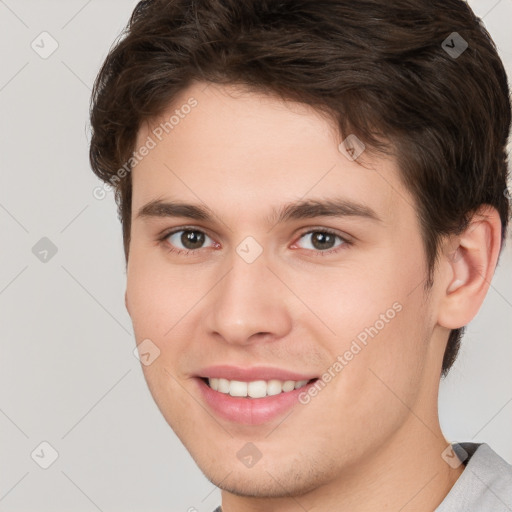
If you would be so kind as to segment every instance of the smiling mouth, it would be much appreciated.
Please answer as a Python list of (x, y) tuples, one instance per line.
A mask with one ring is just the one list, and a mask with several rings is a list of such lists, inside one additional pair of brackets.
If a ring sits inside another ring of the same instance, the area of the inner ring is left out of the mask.
[(236, 380), (231, 380), (223, 378), (200, 378), (204, 383), (213, 390), (226, 395), (234, 397), (255, 399), (269, 397), (291, 392), (304, 387), (319, 379), (301, 380), (297, 381), (291, 380), (282, 381), (277, 379), (265, 380), (256, 380), (247, 382)]

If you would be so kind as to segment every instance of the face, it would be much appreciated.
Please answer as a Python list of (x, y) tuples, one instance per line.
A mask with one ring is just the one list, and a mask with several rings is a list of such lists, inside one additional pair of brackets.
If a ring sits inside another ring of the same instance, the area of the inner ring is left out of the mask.
[[(136, 147), (151, 146), (149, 152), (133, 169), (132, 225), (127, 276), (127, 306), (133, 322), (137, 343), (145, 342), (159, 356), (142, 368), (152, 394), (163, 415), (208, 478), (220, 487), (245, 496), (277, 496), (305, 492), (349, 473), (406, 429), (411, 415), (405, 403), (418, 412), (424, 406), (425, 389), (432, 385), (428, 353), (434, 325), (431, 302), (423, 291), (426, 274), (425, 255), (413, 200), (401, 183), (394, 161), (364, 152), (354, 161), (338, 148), (341, 140), (331, 122), (307, 106), (235, 88), (195, 83), (161, 118), (141, 128)], [(162, 131), (162, 124), (174, 114), (173, 128)]]

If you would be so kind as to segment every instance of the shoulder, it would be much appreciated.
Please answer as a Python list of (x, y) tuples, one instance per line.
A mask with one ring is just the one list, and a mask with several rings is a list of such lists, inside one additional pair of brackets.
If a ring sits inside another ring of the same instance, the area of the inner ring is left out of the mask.
[(485, 443), (480, 444), (474, 443), (455, 443), (453, 447), (461, 459), (465, 459), (466, 466), (463, 472), (446, 497), (435, 512), (456, 512), (460, 511), (481, 512), (492, 510), (494, 512), (512, 512), (512, 465), (509, 464)]

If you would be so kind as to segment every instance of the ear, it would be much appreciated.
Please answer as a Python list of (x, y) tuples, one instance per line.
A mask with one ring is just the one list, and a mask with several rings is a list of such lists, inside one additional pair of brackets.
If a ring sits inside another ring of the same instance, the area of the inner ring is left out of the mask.
[(455, 329), (465, 326), (474, 318), (481, 306), (488, 290), (496, 267), (501, 246), (501, 234), (502, 228), (499, 214), (496, 209), (488, 205), (483, 205), (474, 214), (466, 230), (461, 234), (451, 237), (439, 262), (443, 270), (442, 274), (443, 278), (438, 314), (438, 324), (449, 329)]

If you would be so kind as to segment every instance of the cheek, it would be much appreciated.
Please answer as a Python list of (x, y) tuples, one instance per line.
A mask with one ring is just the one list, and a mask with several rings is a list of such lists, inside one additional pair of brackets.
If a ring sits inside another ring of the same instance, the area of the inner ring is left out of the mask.
[(422, 387), (424, 372), (428, 359), (428, 338), (429, 312), (425, 306), (421, 289), (410, 295), (399, 295), (399, 300), (394, 302), (390, 308), (379, 313), (380, 318), (368, 319), (368, 324), (358, 335), (364, 334), (365, 344), (358, 343), (362, 348), (356, 363), (347, 367), (345, 375), (348, 395), (364, 397), (367, 407), (361, 407), (361, 403), (347, 405), (354, 408), (352, 413), (375, 422), (374, 427), (378, 429), (380, 424), (398, 422), (407, 416), (409, 407), (413, 408)]
[(138, 341), (141, 336), (162, 340), (171, 335), (173, 327), (186, 313), (194, 303), (194, 286), (184, 280), (178, 271), (173, 271), (162, 263), (160, 256), (151, 257), (151, 251), (138, 250), (134, 248), (130, 255), (127, 271), (127, 300), (129, 307), (129, 311)]
[(131, 251), (127, 272), (127, 301), (137, 343), (150, 339), (159, 349), (159, 355), (151, 364), (141, 366), (148, 387), (159, 409), (171, 427), (179, 430), (184, 417), (180, 412), (190, 407), (190, 396), (183, 392), (179, 383), (182, 379), (181, 366), (189, 347), (188, 341), (192, 335), (190, 322), (195, 310), (193, 306), (200, 296), (197, 287), (188, 285), (178, 272), (173, 272), (155, 258), (149, 257), (149, 252), (135, 250)]
[(344, 377), (337, 382), (343, 386), (342, 393), (348, 396), (364, 396), (363, 390), (377, 401), (386, 398), (396, 400), (385, 386), (394, 389), (402, 397), (411, 397), (420, 384), (421, 371), (426, 359), (428, 333), (431, 326), (431, 316), (423, 292), (423, 272), (421, 268), (421, 246), (419, 246), (416, 261), (411, 255), (405, 262), (398, 251), (383, 251), (347, 268), (327, 268), (314, 272), (305, 272), (294, 276), (295, 289), (298, 296), (303, 297), (308, 307), (315, 315), (308, 313), (301, 315), (301, 321), (316, 333), (315, 339), (324, 345), (332, 366), (342, 356), (342, 370), (337, 369)]
[(397, 309), (401, 309), (414, 297), (408, 294), (416, 283), (417, 271), (411, 272), (398, 265), (387, 264), (381, 254), (360, 262), (351, 262), (337, 268), (333, 266), (323, 268), (319, 265), (308, 271), (290, 273), (283, 279), (294, 284), (294, 292), (304, 305), (297, 303), (297, 312), (301, 307), (304, 313), (301, 318), (314, 326), (316, 316), (319, 329), (323, 323), (339, 340), (352, 339), (377, 323), (378, 332), (388, 330), (388, 326), (398, 318)]

